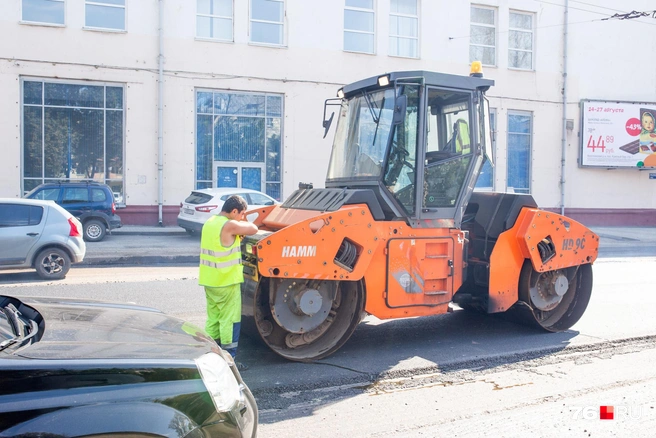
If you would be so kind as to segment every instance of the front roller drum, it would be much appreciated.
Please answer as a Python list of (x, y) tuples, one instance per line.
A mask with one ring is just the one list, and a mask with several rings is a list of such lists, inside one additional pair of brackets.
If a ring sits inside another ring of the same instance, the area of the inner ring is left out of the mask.
[(339, 349), (350, 337), (361, 320), (364, 310), (364, 289), (361, 282), (347, 282), (292, 279), (276, 279), (262, 278), (254, 295), (254, 316), (255, 328), (266, 345), (279, 355), (289, 360), (305, 362), (325, 358)]
[(587, 264), (540, 273), (534, 270), (530, 261), (526, 260), (521, 270), (519, 282), (519, 301), (507, 312), (509, 317), (519, 322), (537, 327), (550, 332), (559, 332), (569, 329), (581, 318), (587, 307), (591, 296), (593, 281), (591, 264)]

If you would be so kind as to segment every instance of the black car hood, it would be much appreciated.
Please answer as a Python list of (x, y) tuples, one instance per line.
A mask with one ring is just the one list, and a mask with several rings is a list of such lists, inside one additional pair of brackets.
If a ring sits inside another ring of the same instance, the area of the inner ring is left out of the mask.
[(51, 298), (21, 298), (22, 302), (38, 311), (44, 320), (45, 329), (39, 341), (14, 352), (14, 357), (55, 360), (60, 359), (185, 359), (192, 360), (212, 350), (217, 351), (217, 344), (198, 327), (150, 308), (124, 304), (97, 301)]

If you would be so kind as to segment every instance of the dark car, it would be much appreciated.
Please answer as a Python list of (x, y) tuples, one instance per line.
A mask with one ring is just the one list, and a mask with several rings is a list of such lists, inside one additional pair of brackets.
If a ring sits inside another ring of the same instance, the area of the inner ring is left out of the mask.
[(257, 406), (252, 394), (244, 383), (231, 357), (201, 330), (190, 324), (150, 308), (115, 303), (49, 298), (16, 298), (0, 295), (0, 437), (128, 436), (133, 437), (255, 437), (257, 430)]
[(94, 182), (53, 182), (39, 185), (27, 194), (24, 198), (47, 200), (54, 201), (80, 220), (83, 225), (83, 236), (85, 240), (93, 242), (102, 240), (107, 232), (122, 226), (121, 219), (116, 213), (116, 206), (113, 192), (108, 185)]

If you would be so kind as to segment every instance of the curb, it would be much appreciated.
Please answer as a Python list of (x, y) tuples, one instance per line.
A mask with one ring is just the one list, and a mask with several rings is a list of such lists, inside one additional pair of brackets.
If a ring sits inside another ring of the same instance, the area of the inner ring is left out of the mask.
[(154, 236), (183, 236), (187, 234), (185, 231), (152, 231), (130, 230), (118, 231), (120, 230), (112, 230), (111, 236), (131, 235)]
[(177, 256), (133, 256), (111, 257), (99, 257), (85, 258), (84, 261), (76, 265), (82, 267), (115, 266), (119, 265), (128, 266), (181, 265), (198, 265), (200, 259), (198, 255), (179, 255)]

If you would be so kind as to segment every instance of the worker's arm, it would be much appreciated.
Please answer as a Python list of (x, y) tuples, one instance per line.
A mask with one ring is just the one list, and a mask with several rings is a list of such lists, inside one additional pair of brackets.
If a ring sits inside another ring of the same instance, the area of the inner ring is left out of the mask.
[(229, 220), (224, 226), (224, 231), (233, 237), (239, 235), (252, 235), (258, 232), (258, 227), (252, 223), (246, 220), (238, 221), (233, 220)]

